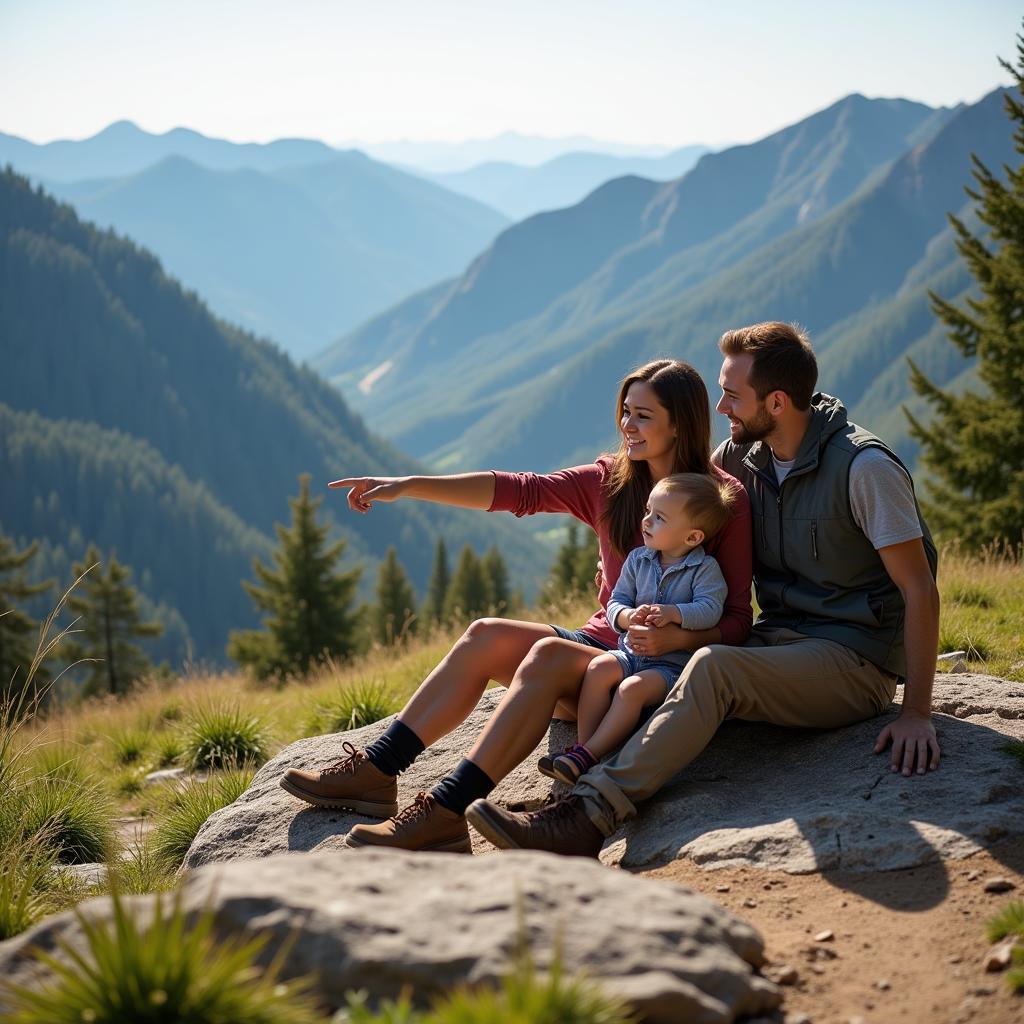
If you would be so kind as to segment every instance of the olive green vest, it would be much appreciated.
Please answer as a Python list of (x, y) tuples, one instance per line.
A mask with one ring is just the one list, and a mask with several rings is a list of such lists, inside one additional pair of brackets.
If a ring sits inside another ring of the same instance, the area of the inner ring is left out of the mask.
[[(838, 641), (885, 670), (900, 676), (906, 675), (903, 597), (889, 576), (878, 553), (853, 519), (849, 497), (849, 473), (854, 456), (867, 447), (879, 447), (903, 465), (881, 440), (847, 420), (846, 408), (836, 399), (820, 392), (812, 399), (812, 416), (793, 467), (781, 486), (777, 482), (770, 448), (761, 441), (740, 446), (726, 441), (716, 452), (715, 461), (744, 485), (750, 498), (753, 529), (753, 559), (756, 594), (761, 609), (756, 625), (790, 628), (805, 635)], [(915, 497), (927, 558), (934, 577), (937, 563), (936, 549)]]

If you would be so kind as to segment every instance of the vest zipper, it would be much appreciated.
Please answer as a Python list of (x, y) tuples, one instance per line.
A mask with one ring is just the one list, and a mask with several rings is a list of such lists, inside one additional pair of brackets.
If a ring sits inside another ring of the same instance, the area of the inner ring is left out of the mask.
[(815, 562), (818, 560), (818, 552), (816, 540), (816, 521), (811, 521), (811, 539), (812, 551)]

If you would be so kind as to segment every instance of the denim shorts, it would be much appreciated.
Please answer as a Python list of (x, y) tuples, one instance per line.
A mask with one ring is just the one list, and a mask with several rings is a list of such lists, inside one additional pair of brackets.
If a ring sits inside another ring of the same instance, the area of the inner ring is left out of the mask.
[(553, 624), (549, 624), (555, 631), (558, 637), (603, 651), (607, 651), (611, 649), (604, 643), (600, 640), (590, 635), (585, 633), (580, 629), (569, 629)]
[(659, 672), (665, 680), (669, 690), (675, 685), (682, 671), (682, 667), (678, 664), (659, 660), (655, 658), (646, 658), (617, 648), (613, 653), (622, 668), (624, 678), (642, 671), (647, 671), (651, 670)]

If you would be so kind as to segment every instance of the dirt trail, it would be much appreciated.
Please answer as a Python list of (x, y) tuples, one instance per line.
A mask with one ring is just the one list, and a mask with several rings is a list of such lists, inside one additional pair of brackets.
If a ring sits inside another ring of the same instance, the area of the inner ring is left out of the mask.
[[(764, 936), (769, 963), (764, 973), (776, 979), (784, 966), (796, 970), (796, 982), (785, 986), (786, 998), (780, 1020), (818, 1024), (884, 1024), (903, 1022), (927, 1024), (1024, 1024), (1024, 996), (1011, 995), (1004, 974), (985, 972), (983, 961), (990, 948), (985, 936), (985, 922), (1010, 900), (1024, 900), (1024, 842), (1016, 841), (963, 860), (943, 862), (908, 870), (872, 874), (794, 875), (743, 868), (708, 871), (683, 860), (644, 874), (676, 881), (704, 893), (754, 924)], [(985, 891), (986, 881), (1005, 878), (1016, 888), (999, 894)]]

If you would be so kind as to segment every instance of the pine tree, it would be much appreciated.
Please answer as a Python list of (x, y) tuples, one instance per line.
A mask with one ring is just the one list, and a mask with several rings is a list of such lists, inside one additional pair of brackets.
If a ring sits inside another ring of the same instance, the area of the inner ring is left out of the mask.
[(541, 602), (558, 602), (573, 597), (593, 593), (595, 572), (599, 555), (597, 536), (592, 530), (588, 530), (581, 543), (578, 524), (574, 519), (568, 526), (566, 539), (559, 549), (541, 593)]
[(415, 594), (402, 565), (398, 560), (395, 547), (390, 546), (380, 567), (376, 588), (376, 605), (372, 612), (376, 638), (382, 645), (389, 646), (405, 641), (415, 630), (416, 625), (415, 610)]
[[(15, 693), (23, 689), (27, 681), (29, 668), (35, 655), (38, 632), (38, 624), (16, 604), (46, 591), (53, 585), (52, 579), (35, 585), (27, 582), (24, 569), (38, 551), (39, 543), (35, 541), (19, 552), (11, 539), (0, 535), (0, 695), (8, 691)], [(38, 669), (32, 683), (37, 686), (48, 678), (44, 669)]]
[(488, 613), (490, 600), (490, 589), (480, 561), (469, 544), (463, 547), (446, 599), (446, 618), (463, 620), (475, 618)]
[(497, 546), (492, 546), (485, 555), (482, 561), (482, 570), (488, 586), (489, 606), (492, 614), (499, 615), (507, 612), (510, 606), (510, 591), (509, 576), (507, 566)]
[(338, 573), (336, 565), (346, 547), (344, 539), (326, 546), (330, 526), (317, 523), (316, 513), (323, 498), (310, 499), (308, 473), (300, 476), (300, 494), (290, 500), (291, 525), (274, 524), (280, 546), (272, 554), (274, 566), (269, 569), (256, 558), (252, 564), (259, 583), (242, 582), (259, 611), (265, 613), (263, 631), (235, 631), (229, 639), (227, 654), (261, 678), (282, 677), (293, 674), (305, 675), (314, 666), (331, 657), (345, 658), (354, 648), (358, 616), (351, 606), (362, 568)]
[[(949, 338), (965, 357), (977, 359), (977, 373), (985, 391), (958, 395), (938, 389), (911, 361), (911, 385), (936, 411), (930, 423), (925, 427), (908, 412), (912, 436), (922, 444), (922, 462), (934, 475), (925, 483), (930, 499), (923, 504), (936, 533), (954, 536), (973, 550), (994, 542), (1018, 547), (1024, 540), (1024, 165), (1006, 169), (1008, 183), (1004, 184), (975, 156), (973, 174), (978, 188), (965, 190), (977, 204), (977, 214), (990, 231), (986, 240), (971, 234), (960, 220), (950, 215), (959, 250), (977, 283), (981, 298), (968, 298), (964, 310), (931, 293), (933, 311), (950, 329)], [(1017, 82), (1016, 95), (1007, 94), (1004, 105), (1014, 126), (1015, 149), (1024, 156), (1024, 36), (1017, 36), (1018, 66), (1000, 61)]]
[(90, 670), (82, 691), (88, 695), (104, 693), (114, 695), (126, 693), (130, 686), (154, 667), (134, 639), (159, 636), (164, 629), (160, 622), (141, 622), (138, 604), (138, 592), (129, 582), (132, 570), (118, 562), (112, 551), (104, 567), (99, 550), (91, 543), (83, 562), (73, 564), (74, 578), (85, 576), (77, 590), (68, 599), (69, 608), (77, 618), (75, 639), (68, 649), (73, 660), (83, 660)]
[(451, 579), (445, 542), (443, 538), (439, 537), (436, 545), (433, 566), (428, 585), (422, 613), (422, 617), (425, 622), (438, 623), (445, 621), (446, 600)]

